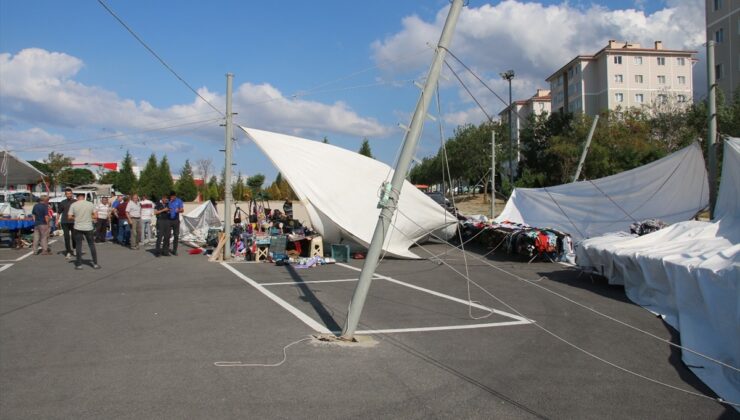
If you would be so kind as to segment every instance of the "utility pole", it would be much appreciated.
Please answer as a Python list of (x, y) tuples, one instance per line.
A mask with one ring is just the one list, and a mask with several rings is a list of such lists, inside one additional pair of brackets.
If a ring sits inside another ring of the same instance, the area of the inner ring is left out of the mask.
[(360, 318), (367, 295), (388, 230), (392, 222), (402, 187), (421, 133), (422, 128), (433, 93), (437, 84), (442, 64), (453, 34), (464, 0), (453, 0), (425, 83), (414, 113), (409, 130), (406, 132), (402, 149), (392, 178), (391, 183), (385, 183), (382, 188), (382, 196), (378, 205), (381, 210), (360, 276), (349, 306), (347, 320), (342, 332), (341, 339), (352, 340)]
[(574, 177), (573, 182), (577, 181), (579, 177), (588, 152), (597, 123), (599, 119), (599, 115), (595, 115), (592, 125), (588, 134), (584, 148)]
[(709, 198), (710, 219), (714, 219), (714, 213), (717, 196), (717, 162), (715, 141), (717, 137), (716, 93), (715, 54), (714, 56), (715, 45), (715, 41), (709, 40), (707, 43), (707, 64), (708, 86), (708, 117), (707, 144), (708, 166)]
[(226, 73), (227, 80), (226, 97), (225, 151), (224, 190), (225, 197), (224, 200), (224, 233), (225, 245), (223, 249), (225, 261), (231, 259), (231, 248), (230, 244), (231, 240), (231, 227), (230, 212), (232, 204), (232, 190), (231, 186), (232, 174), (232, 148), (233, 144), (232, 99), (232, 91), (233, 73)]
[(512, 91), (512, 80), (515, 76), (514, 70), (509, 70), (500, 74), (504, 79), (508, 81), (509, 89), (509, 100), (508, 119), (510, 131), (509, 153), (510, 157), (509, 164), (509, 178), (512, 192), (514, 187), (514, 162), (515, 158), (513, 150), (513, 145), (515, 129), (513, 122)]
[(491, 219), (495, 218), (495, 129), (491, 120), (492, 129), (491, 138), (491, 154), (492, 152), (491, 169)]

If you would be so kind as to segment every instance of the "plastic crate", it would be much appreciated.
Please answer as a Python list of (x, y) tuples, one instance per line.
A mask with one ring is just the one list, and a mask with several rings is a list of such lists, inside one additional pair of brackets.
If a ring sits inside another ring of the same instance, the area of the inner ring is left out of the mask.
[(336, 244), (331, 244), (331, 257), (337, 262), (349, 262), (350, 258), (350, 248), (348, 245)]

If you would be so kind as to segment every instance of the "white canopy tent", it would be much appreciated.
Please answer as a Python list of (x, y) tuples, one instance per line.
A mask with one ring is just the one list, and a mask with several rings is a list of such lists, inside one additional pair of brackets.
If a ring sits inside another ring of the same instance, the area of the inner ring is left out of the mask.
[[(632, 301), (663, 316), (668, 323), (679, 331), (682, 345), (740, 369), (740, 139), (728, 139), (725, 144), (721, 183), (714, 222), (688, 221), (677, 223), (661, 230), (637, 238), (608, 235), (584, 240), (577, 249), (577, 265), (592, 268), (603, 274), (613, 284), (623, 284), (627, 295)], [(696, 375), (724, 399), (740, 403), (740, 372), (720, 365), (689, 352), (682, 352), (683, 360)]]
[[(393, 170), (386, 164), (336, 146), (292, 136), (249, 128), (241, 127), (280, 171), (305, 206), (314, 229), (321, 234), (327, 243), (347, 243), (367, 247), (372, 238), (380, 211), (377, 207), (381, 185), (392, 177)], [(384, 251), (391, 256), (405, 258), (420, 258), (409, 250), (411, 246), (428, 238), (432, 232), (446, 239), (454, 233), (457, 219), (410, 183), (405, 181), (401, 194), (395, 219), (383, 244)]]
[(11, 153), (6, 151), (0, 151), (0, 180), (0, 189), (7, 185), (28, 184), (34, 184), (42, 180), (44, 174), (24, 160), (15, 156)]
[(207, 237), (209, 229), (214, 228), (221, 228), (222, 224), (221, 220), (216, 210), (211, 201), (207, 201), (202, 204), (188, 213), (187, 215), (183, 215), (180, 230), (180, 240), (185, 242), (204, 243)]
[(582, 181), (545, 188), (519, 188), (515, 189), (501, 214), (496, 219), (497, 223), (506, 220), (538, 227), (550, 227), (569, 233), (575, 241), (614, 231), (626, 231), (631, 223), (651, 218), (657, 218), (669, 224), (689, 219), (708, 205), (708, 181), (702, 153), (698, 144), (694, 144), (649, 164), (611, 176), (589, 181)]

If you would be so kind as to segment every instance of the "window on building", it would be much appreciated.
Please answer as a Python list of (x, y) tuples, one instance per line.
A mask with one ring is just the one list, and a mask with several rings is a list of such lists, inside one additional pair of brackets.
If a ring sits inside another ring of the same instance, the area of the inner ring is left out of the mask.
[(643, 63), (643, 57), (641, 56), (635, 56), (634, 59), (634, 64), (637, 65), (642, 65)]
[(615, 101), (618, 103), (624, 102), (623, 101), (624, 98), (623, 93), (615, 93)]
[(686, 96), (684, 95), (677, 95), (677, 101), (680, 103), (685, 103), (686, 101)]
[(723, 76), (723, 66), (722, 64), (719, 64), (715, 65), (715, 78), (718, 80), (722, 78)]
[(723, 28), (718, 29), (720, 30), (715, 31), (715, 42), (720, 43), (722, 43), (724, 39), (724, 33)]
[(615, 83), (623, 83), (623, 75), (621, 74), (616, 74), (615, 73), (614, 78)]
[(643, 83), (643, 75), (638, 75), (640, 74), (636, 75), (635, 76), (635, 83), (639, 83), (639, 84)]
[(714, 11), (720, 10), (722, 7), (722, 0), (714, 0)]
[(657, 97), (657, 102), (660, 104), (666, 104), (667, 102), (667, 95), (663, 94), (658, 94)]
[(677, 59), (677, 64), (680, 66), (685, 66), (685, 58), (681, 57), (680, 57), (678, 58)]
[(644, 95), (642, 94), (635, 94), (635, 102), (640, 104), (644, 102)]
[(622, 64), (622, 56), (614, 56), (614, 64)]
[(678, 76), (677, 78), (679, 86), (680, 85), (685, 85), (686, 83), (686, 77), (684, 76)]
[(665, 65), (665, 57), (657, 57), (657, 65), (661, 66)]
[(658, 75), (657, 78), (659, 84), (665, 84), (666, 80), (666, 79), (665, 75)]

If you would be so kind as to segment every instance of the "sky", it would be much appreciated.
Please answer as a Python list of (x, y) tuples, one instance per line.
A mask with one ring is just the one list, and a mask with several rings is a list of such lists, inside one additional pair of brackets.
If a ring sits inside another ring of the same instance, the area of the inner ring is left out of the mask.
[[(120, 161), (127, 150), (142, 167), (152, 152), (159, 158), (166, 154), (175, 173), (187, 160), (211, 159), (217, 173), (223, 168), (224, 129), (219, 111), (225, 111), (226, 73), (234, 73), (233, 108), (236, 124), (319, 140), (356, 151), (366, 137), (376, 158), (392, 166), (404, 136), (399, 124), (408, 125), (420, 92), (413, 82), (423, 83), (450, 4), (447, 0), (302, 1), (170, 0), (103, 0), (134, 31), (210, 105), (201, 99), (154, 57), (96, 0), (0, 0), (0, 146), (26, 159), (44, 159), (52, 150), (74, 158), (76, 162)], [(695, 73), (695, 94), (703, 95), (705, 24), (703, 0), (502, 1), (492, 2), (470, 0), (460, 17), (450, 50), (490, 85), (502, 97), (508, 97), (508, 85), (498, 74), (511, 68), (517, 73), (512, 85), (514, 99), (527, 99), (539, 88), (548, 88), (545, 78), (578, 54), (593, 54), (614, 39), (650, 45), (660, 39), (666, 48), (699, 50)], [(448, 138), (458, 125), (484, 122), (485, 116), (446, 67), (440, 80), (440, 101), (431, 105), (430, 114), (443, 117), (426, 122), (416, 157), (433, 155), (440, 146), (439, 122)], [(235, 172), (248, 176), (261, 172), (271, 181), (278, 172), (258, 149), (236, 128)], [(452, 59), (448, 60), (489, 114), (496, 115), (506, 106)]]

